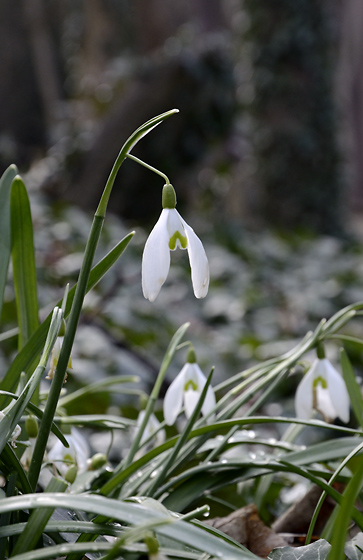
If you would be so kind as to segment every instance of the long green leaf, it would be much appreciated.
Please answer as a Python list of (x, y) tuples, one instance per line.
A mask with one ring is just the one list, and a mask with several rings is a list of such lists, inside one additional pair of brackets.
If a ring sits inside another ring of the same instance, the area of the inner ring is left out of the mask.
[(10, 472), (16, 472), (18, 477), (17, 480), (17, 486), (25, 493), (32, 492), (27, 476), (20, 462), (12, 448), (10, 444), (6, 444), (1, 454), (0, 453), (0, 458), (7, 470), (4, 474), (8, 474)]
[(329, 560), (341, 560), (344, 556), (344, 550), (348, 528), (352, 515), (356, 499), (362, 487), (363, 481), (363, 460), (362, 457), (358, 468), (344, 492), (334, 527), (334, 530), (331, 543), (332, 547), (328, 557)]
[[(51, 429), (54, 434), (62, 443), (66, 447), (69, 445), (63, 434), (55, 423), (53, 421)], [(40, 419), (42, 418), (43, 412), (40, 408), (33, 404), (34, 403), (29, 402), (26, 407), (29, 412), (35, 416)], [(13, 399), (17, 399), (20, 397), (13, 393), (2, 391), (0, 393), (10, 397)]]
[(11, 184), (17, 173), (17, 169), (15, 165), (10, 165), (0, 179), (0, 319), (1, 317), (4, 293), (8, 271), (11, 251), (11, 236), (10, 213), (10, 202)]
[(52, 319), (44, 349), (38, 365), (19, 395), (17, 399), (12, 401), (7, 408), (3, 416), (0, 420), (0, 452), (2, 451), (6, 443), (10, 438), (12, 433), (24, 412), (34, 393), (38, 388), (52, 349), (57, 337), (63, 318), (63, 311), (57, 307), (54, 310)]
[(212, 528), (206, 528), (171, 517), (166, 510), (164, 512), (141, 505), (93, 495), (76, 495), (57, 493), (45, 493), (13, 497), (0, 501), (0, 513), (11, 511), (53, 507), (68, 508), (72, 510), (79, 510), (103, 516), (108, 519), (114, 519), (119, 522), (134, 525), (138, 525), (152, 520), (159, 521), (165, 520), (165, 525), (161, 525), (155, 528), (156, 533), (171, 539), (180, 545), (186, 545), (191, 548), (205, 552), (213, 556), (217, 555), (221, 558), (227, 558), (231, 560), (257, 560), (256, 556), (236, 543), (235, 545), (220, 538), (211, 533)]
[[(2, 381), (0, 386), (3, 391), (13, 391), (17, 385), (19, 377), (22, 371), (27, 371), (32, 364), (36, 355), (41, 351), (45, 342), (51, 319), (53, 313), (50, 313), (43, 323), (42, 323), (31, 337), (24, 347), (15, 358), (7, 373)], [(126, 248), (134, 235), (132, 231), (116, 245), (91, 271), (86, 291), (90, 291), (100, 280), (119, 258)], [(69, 291), (65, 313), (66, 318), (69, 314), (74, 297), (76, 285)], [(3, 408), (6, 401), (5, 397), (0, 397), (0, 408)], [(61, 306), (61, 299), (56, 305)]]
[(350, 401), (356, 418), (361, 427), (363, 427), (363, 402), (361, 394), (361, 389), (357, 381), (350, 361), (346, 352), (343, 348), (341, 351), (341, 364), (344, 381), (345, 381), (349, 395)]
[(11, 226), (12, 248), (13, 279), (14, 283), (16, 304), (18, 317), (19, 333), (18, 345), (20, 350), (39, 326), (38, 311), (37, 284), (33, 236), (33, 230), (30, 205), (25, 185), (22, 179), (17, 175), (12, 183), (11, 190)]
[[(34, 548), (41, 537), (42, 533), (54, 510), (54, 506), (49, 508), (43, 508), (34, 510), (31, 514), (24, 530), (18, 540), (12, 554), (14, 556), (18, 554), (32, 550)], [(64, 492), (68, 488), (68, 484), (64, 480), (53, 477), (50, 481), (45, 490), (45, 492)]]

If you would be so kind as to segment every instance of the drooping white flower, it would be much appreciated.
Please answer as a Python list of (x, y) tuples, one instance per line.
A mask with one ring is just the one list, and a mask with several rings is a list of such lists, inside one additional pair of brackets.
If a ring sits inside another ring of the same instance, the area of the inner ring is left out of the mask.
[(86, 471), (88, 466), (88, 460), (90, 456), (90, 449), (87, 441), (80, 431), (73, 427), (72, 426), (70, 434), (65, 436), (69, 444), (69, 448), (66, 448), (58, 438), (48, 453), (48, 461), (54, 463), (58, 471), (64, 476), (65, 476), (68, 470), (71, 465), (76, 465), (79, 473)]
[[(165, 394), (163, 405), (164, 416), (166, 424), (171, 425), (174, 423), (183, 405), (184, 405), (186, 417), (189, 418), (192, 414), (199, 399), (202, 391), (206, 382), (206, 378), (202, 372), (198, 364), (195, 362), (188, 361), (171, 384)], [(211, 386), (208, 386), (207, 393), (201, 411), (204, 416), (213, 409), (216, 403), (215, 395)]]
[(315, 360), (311, 367), (298, 386), (295, 397), (295, 403), (296, 417), (304, 419), (310, 419), (314, 409), (320, 412), (326, 420), (333, 420), (338, 417), (345, 423), (349, 423), (350, 409), (350, 401), (348, 392), (343, 378), (333, 366), (328, 359), (324, 358)]
[(206, 296), (209, 284), (209, 267), (206, 253), (200, 240), (192, 229), (182, 218), (175, 207), (176, 199), (173, 187), (169, 184), (164, 186), (163, 193), (163, 209), (159, 219), (150, 234), (145, 245), (142, 261), (142, 286), (144, 297), (150, 301), (154, 301), (166, 279), (170, 268), (170, 251), (178, 248), (187, 249), (191, 268), (192, 281), (194, 293), (197, 298), (202, 298)]

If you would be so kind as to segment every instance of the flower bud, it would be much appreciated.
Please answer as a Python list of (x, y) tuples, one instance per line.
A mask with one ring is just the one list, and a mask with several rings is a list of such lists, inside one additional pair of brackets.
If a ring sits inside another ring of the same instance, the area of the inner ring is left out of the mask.
[(25, 429), (27, 434), (29, 438), (36, 438), (38, 434), (38, 422), (35, 416), (28, 416), (25, 421)]
[(97, 453), (91, 457), (90, 464), (90, 470), (96, 470), (104, 466), (107, 462), (107, 457), (105, 454), (101, 453)]
[(72, 484), (75, 480), (78, 472), (77, 465), (74, 464), (70, 466), (66, 473), (64, 478), (68, 483)]

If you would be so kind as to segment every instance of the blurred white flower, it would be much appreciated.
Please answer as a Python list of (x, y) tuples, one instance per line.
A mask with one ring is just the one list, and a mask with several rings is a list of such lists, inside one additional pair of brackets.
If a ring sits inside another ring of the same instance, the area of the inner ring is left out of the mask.
[[(184, 403), (185, 412), (187, 419), (191, 416), (200, 397), (202, 391), (206, 382), (206, 378), (196, 362), (187, 362), (167, 390), (165, 396), (163, 404), (164, 416), (166, 424), (173, 425)], [(208, 386), (207, 393), (201, 411), (205, 415), (213, 409), (216, 403), (215, 395), (211, 386)]]
[(58, 471), (64, 476), (65, 476), (70, 466), (76, 465), (79, 473), (86, 471), (88, 466), (87, 462), (90, 457), (90, 449), (87, 441), (80, 431), (73, 427), (72, 426), (70, 435), (64, 435), (69, 444), (69, 448), (64, 447), (60, 440), (57, 439), (55, 443), (48, 453), (48, 461), (54, 463)]
[(35, 445), (36, 441), (36, 438), (30, 438), (29, 436), (29, 444), (26, 448), (20, 459), (20, 461), (24, 469), (27, 471), (29, 470), (32, 458)]
[(312, 415), (314, 409), (321, 413), (327, 421), (331, 421), (338, 417), (345, 423), (349, 423), (350, 409), (350, 401), (348, 392), (343, 378), (333, 366), (328, 359), (324, 358), (315, 360), (311, 367), (298, 386), (295, 397), (295, 403), (296, 417), (304, 419), (309, 419)]
[[(175, 208), (176, 199), (174, 190), (171, 185), (165, 185), (163, 193), (163, 209), (159, 219), (150, 234), (145, 245), (142, 261), (142, 286), (144, 297), (150, 301), (154, 301), (166, 279), (170, 268), (170, 251), (178, 248), (187, 249), (191, 268), (191, 274), (194, 293), (197, 298), (204, 298), (208, 292), (209, 280), (209, 267), (207, 257), (202, 244), (192, 228), (185, 222)], [(171, 198), (170, 203), (169, 194)]]
[[(157, 446), (162, 444), (165, 440), (166, 436), (164, 429), (159, 429), (161, 424), (153, 413), (152, 413), (149, 418), (144, 431), (141, 439), (140, 444), (141, 445), (150, 438), (153, 438), (154, 442)], [(140, 427), (143, 420), (145, 416), (145, 410), (141, 410), (139, 413), (136, 425), (136, 430)]]

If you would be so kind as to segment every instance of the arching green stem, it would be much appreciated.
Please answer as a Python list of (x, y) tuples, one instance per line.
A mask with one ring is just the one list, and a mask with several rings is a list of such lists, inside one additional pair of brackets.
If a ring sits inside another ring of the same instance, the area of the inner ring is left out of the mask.
[(150, 165), (135, 156), (128, 153), (127, 156), (130, 159), (150, 170), (162, 177), (169, 186), (170, 182), (168, 178), (164, 173)]

